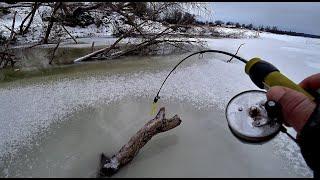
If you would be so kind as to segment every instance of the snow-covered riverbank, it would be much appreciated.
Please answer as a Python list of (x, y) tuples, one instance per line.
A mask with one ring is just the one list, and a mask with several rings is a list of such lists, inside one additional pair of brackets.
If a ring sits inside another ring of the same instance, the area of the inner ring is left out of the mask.
[[(124, 17), (118, 13), (114, 13), (109, 16), (105, 16), (104, 12), (92, 12), (91, 15), (96, 20), (102, 21), (98, 24), (92, 24), (86, 27), (82, 27), (78, 26), (74, 27), (67, 26), (65, 27), (71, 35), (77, 38), (90, 38), (113, 37), (118, 32), (117, 27), (125, 28), (129, 28), (130, 26), (124, 22)], [(187, 28), (182, 28), (171, 35), (179, 35), (191, 37), (201, 36), (214, 37), (246, 38), (255, 38), (259, 37), (259, 32), (252, 30), (237, 28), (215, 27), (206, 25), (206, 26), (192, 25)], [(29, 31), (24, 36), (17, 35), (16, 45), (22, 45), (33, 44), (41, 41), (44, 36), (48, 22), (43, 20), (43, 16), (49, 16), (52, 10), (49, 6), (41, 6), (36, 12)], [(18, 7), (14, 8), (11, 8), (11, 13), (1, 16), (0, 21), (0, 34), (7, 38), (10, 36), (10, 30), (6, 27), (11, 27), (15, 11), (17, 12), (14, 31), (19, 33), (20, 24), (30, 11), (30, 7)], [(169, 27), (163, 23), (155, 21), (148, 20), (141, 28), (146, 34), (158, 33)], [(59, 24), (55, 22), (50, 36), (53, 41), (57, 41), (58, 38), (71, 40), (71, 38)], [(138, 22), (143, 21), (138, 18)]]

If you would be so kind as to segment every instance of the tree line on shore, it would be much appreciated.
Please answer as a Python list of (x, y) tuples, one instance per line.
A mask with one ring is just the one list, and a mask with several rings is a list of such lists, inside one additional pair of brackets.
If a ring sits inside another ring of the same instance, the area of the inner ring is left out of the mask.
[(279, 29), (277, 26), (264, 26), (262, 25), (256, 26), (251, 23), (249, 24), (245, 24), (243, 23), (241, 24), (237, 22), (230, 22), (232, 21), (225, 22), (221, 20), (217, 20), (213, 22), (205, 21), (207, 22), (205, 22), (197, 20), (196, 19), (195, 24), (202, 25), (217, 26), (221, 26), (246, 29), (258, 31), (262, 31), (267, 32), (278, 34), (282, 34), (294, 36), (300, 36), (314, 38), (320, 38), (320, 36), (316, 35), (309, 34), (296, 32), (294, 31), (288, 31)]

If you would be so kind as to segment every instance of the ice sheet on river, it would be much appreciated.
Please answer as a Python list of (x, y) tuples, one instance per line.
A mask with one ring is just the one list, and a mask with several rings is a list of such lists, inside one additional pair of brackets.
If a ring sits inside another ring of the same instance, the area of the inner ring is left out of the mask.
[[(41, 81), (27, 85), (20, 86), (16, 83), (0, 89), (1, 104), (0, 117), (0, 157), (8, 153), (14, 154), (18, 151), (20, 146), (29, 146), (35, 136), (45, 132), (53, 123), (60, 123), (73, 113), (90, 106), (115, 102), (127, 97), (148, 98), (151, 102), (156, 92), (169, 69), (160, 69), (155, 72), (145, 71), (118, 73), (77, 77), (68, 76), (51, 81)], [(243, 66), (239, 61), (228, 64), (222, 61), (208, 60), (204, 63), (195, 62), (188, 66), (181, 67), (169, 78), (162, 91), (160, 101), (168, 102), (173, 101), (187, 102), (197, 109), (208, 109), (213, 108), (223, 110), (229, 99), (236, 94), (242, 91), (256, 88), (244, 72)], [(210, 47), (234, 52), (240, 43), (245, 43), (239, 53), (243, 57), (250, 58), (258, 55), (276, 65), (282, 72), (295, 81), (298, 82), (307, 76), (315, 73), (319, 70), (311, 65), (320, 62), (319, 43), (310, 40), (308, 44), (297, 41), (290, 41), (290, 38), (274, 38), (268, 35), (260, 39), (222, 39), (208, 40)], [(311, 172), (306, 166), (300, 154), (297, 146), (291, 142), (284, 136), (280, 136), (273, 142), (279, 155), (287, 158), (289, 167), (293, 167), (300, 176), (310, 176)], [(219, 59), (229, 59), (223, 56), (214, 56)]]

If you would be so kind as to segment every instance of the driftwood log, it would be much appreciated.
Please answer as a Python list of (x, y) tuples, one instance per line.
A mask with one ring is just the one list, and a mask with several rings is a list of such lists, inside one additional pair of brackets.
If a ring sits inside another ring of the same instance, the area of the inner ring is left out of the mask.
[(135, 135), (130, 138), (129, 142), (122, 147), (118, 152), (110, 158), (105, 156), (102, 152), (100, 162), (100, 168), (98, 173), (98, 177), (109, 177), (113, 175), (123, 166), (129, 163), (135, 156), (144, 145), (155, 135), (159, 133), (167, 131), (180, 125), (181, 119), (176, 115), (169, 119), (165, 119), (165, 109), (163, 106), (159, 111), (155, 118), (146, 123)]

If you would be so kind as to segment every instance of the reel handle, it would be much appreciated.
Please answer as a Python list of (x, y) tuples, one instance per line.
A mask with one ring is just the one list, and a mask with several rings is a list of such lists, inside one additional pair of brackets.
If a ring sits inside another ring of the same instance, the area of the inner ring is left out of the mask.
[(270, 87), (275, 86), (283, 86), (297, 91), (302, 93), (308, 97), (312, 100), (312, 101), (316, 99), (309, 93), (301, 87), (292, 81), (284, 75), (274, 66), (272, 64), (262, 60), (259, 58), (253, 58), (247, 62), (245, 68), (246, 75), (247, 73), (251, 79), (259, 88), (268, 90)]
[(275, 120), (280, 121), (282, 120), (281, 105), (277, 102), (271, 100), (267, 100), (269, 101), (266, 101), (265, 106), (266, 111), (268, 115), (271, 119), (277, 119)]

